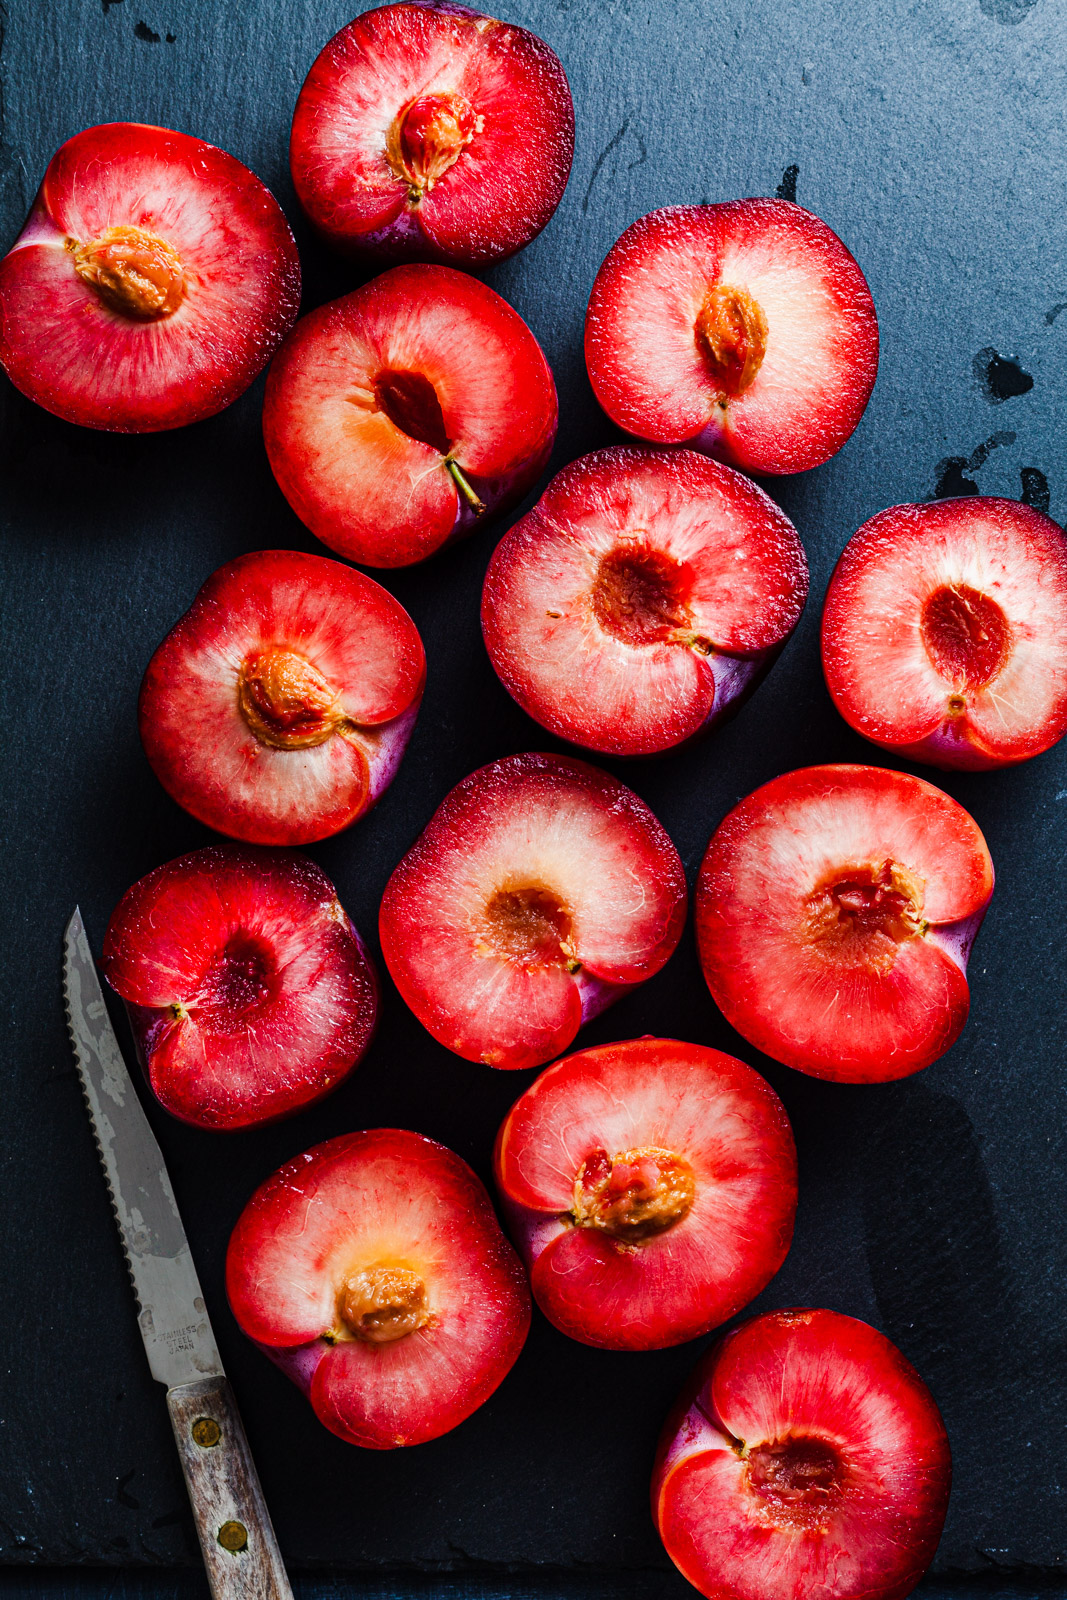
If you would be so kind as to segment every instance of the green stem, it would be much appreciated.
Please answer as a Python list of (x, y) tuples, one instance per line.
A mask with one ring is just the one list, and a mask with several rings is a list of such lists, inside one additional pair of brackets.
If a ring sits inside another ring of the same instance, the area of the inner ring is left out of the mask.
[(477, 516), (481, 515), (486, 509), (484, 504), (480, 499), (454, 459), (450, 457), (446, 459), (446, 465), (457, 486)]
[(668, 637), (668, 642), (678, 643), (705, 657), (711, 654), (714, 647), (712, 642), (705, 637), (689, 630), (679, 628), (671, 631)]

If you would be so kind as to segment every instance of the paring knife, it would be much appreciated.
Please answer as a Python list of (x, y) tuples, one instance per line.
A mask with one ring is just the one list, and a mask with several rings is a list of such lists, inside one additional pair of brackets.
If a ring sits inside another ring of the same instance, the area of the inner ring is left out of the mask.
[(294, 1600), (235, 1401), (223, 1369), (184, 1230), (160, 1150), (135, 1091), (111, 1025), (80, 913), (76, 908), (65, 932), (64, 989), (74, 1052), (140, 1312), (138, 1320), (152, 1375), (167, 1388), (167, 1404), (214, 1600)]

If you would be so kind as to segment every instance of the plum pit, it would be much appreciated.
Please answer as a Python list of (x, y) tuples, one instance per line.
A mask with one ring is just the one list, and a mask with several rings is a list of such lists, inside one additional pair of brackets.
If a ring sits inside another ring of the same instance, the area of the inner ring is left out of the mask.
[(430, 1320), (425, 1283), (415, 1271), (401, 1266), (379, 1264), (357, 1271), (345, 1279), (339, 1296), (338, 1313), (342, 1329), (335, 1337), (350, 1337), (376, 1345), (396, 1342), (426, 1325)]
[(324, 743), (345, 719), (337, 706), (337, 694), (320, 671), (299, 653), (282, 646), (263, 650), (245, 661), (238, 676), (238, 705), (246, 724), (259, 742), (271, 748), (287, 750), (306, 748)]
[[(958, 690), (982, 689), (1002, 671), (1011, 654), (1012, 644), (1011, 630), (1003, 610), (990, 596), (966, 584), (943, 585), (929, 595), (923, 606), (920, 622), (920, 630), (925, 649), (936, 670)], [(964, 709), (962, 704), (951, 709)]]
[(772, 1521), (788, 1530), (813, 1530), (821, 1526), (840, 1499), (845, 1479), (844, 1464), (836, 1450), (825, 1441), (810, 1435), (798, 1435), (753, 1447), (745, 1453), (747, 1485), (762, 1501)]
[(70, 238), (66, 241), (78, 277), (92, 288), (108, 308), (135, 321), (160, 320), (173, 314), (183, 302), (186, 290), (184, 269), (180, 257), (166, 240), (138, 226), (122, 225), (108, 228), (95, 240), (84, 244)]
[(610, 1158), (604, 1149), (595, 1150), (580, 1167), (574, 1183), (574, 1205), (571, 1217), (575, 1224), (605, 1232), (622, 1244), (637, 1245), (675, 1227), (689, 1213), (695, 1198), (695, 1180), (691, 1164), (672, 1151), (650, 1146), (623, 1151)]
[(758, 302), (744, 289), (719, 282), (708, 291), (695, 323), (696, 340), (716, 386), (726, 398), (737, 396), (750, 386), (758, 374), (766, 353), (768, 328), (766, 316)]
[(422, 94), (409, 103), (393, 121), (386, 138), (386, 157), (394, 174), (409, 185), (409, 199), (416, 204), (455, 163), (482, 127), (482, 120), (464, 97), (453, 91), (439, 91)]

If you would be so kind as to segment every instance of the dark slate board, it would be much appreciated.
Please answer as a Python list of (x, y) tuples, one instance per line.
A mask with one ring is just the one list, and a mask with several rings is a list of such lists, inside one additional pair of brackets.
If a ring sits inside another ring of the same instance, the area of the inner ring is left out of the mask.
[[(793, 191), (843, 235), (870, 276), (885, 346), (875, 398), (851, 444), (819, 472), (771, 486), (800, 529), (813, 565), (812, 601), (797, 638), (743, 714), (715, 739), (678, 757), (618, 769), (665, 821), (691, 870), (725, 809), (773, 773), (816, 760), (881, 760), (834, 715), (818, 670), (817, 613), (834, 558), (859, 522), (890, 503), (971, 490), (1050, 500), (1053, 516), (1067, 516), (1062, 427), (1067, 408), (1062, 0), (772, 0), (513, 0), (506, 14), (543, 34), (564, 57), (576, 96), (579, 141), (571, 186), (554, 221), (523, 255), (490, 275), (542, 339), (561, 389), (561, 427), (553, 467), (617, 437), (593, 402), (580, 357), (583, 308), (597, 266), (622, 227), (657, 204)], [(1, 386), (4, 509), (3, 1042), (0, 1538), (6, 1563), (190, 1564), (196, 1556), (161, 1397), (146, 1371), (122, 1262), (61, 1023), (59, 933), (77, 898), (98, 945), (117, 896), (144, 871), (208, 838), (161, 793), (138, 748), (136, 688), (150, 652), (214, 567), (243, 551), (270, 545), (315, 548), (275, 489), (259, 439), (260, 384), (222, 417), (175, 435), (122, 440), (76, 431)], [(1062, 1571), (1067, 1558), (1064, 1482), (1067, 1356), (1062, 944), (1067, 745), (1014, 772), (944, 780), (987, 830), (1000, 884), (973, 961), (973, 1015), (960, 1045), (919, 1079), (866, 1091), (821, 1084), (757, 1059), (793, 1115), (801, 1155), (801, 1201), (795, 1248), (760, 1305), (823, 1304), (875, 1321), (917, 1362), (943, 1408), (956, 1454), (956, 1485), (938, 1571)], [(407, 1453), (363, 1454), (326, 1434), (290, 1385), (236, 1334), (220, 1280), (227, 1234), (251, 1188), (290, 1154), (342, 1129), (405, 1123), (452, 1144), (485, 1176), (496, 1124), (528, 1078), (467, 1065), (432, 1044), (387, 985), (382, 1028), (367, 1062), (336, 1098), (287, 1125), (228, 1141), (181, 1128), (153, 1112), (286, 1554), (298, 1566), (646, 1570), (645, 1595), (686, 1593), (661, 1554), (646, 1508), (647, 1475), (656, 1431), (696, 1349), (630, 1357), (586, 1351), (537, 1320), (520, 1366), (491, 1403), (452, 1437)], [(133, 117), (191, 130), (231, 150), (265, 178), (295, 215), (284, 155), (291, 105), (316, 49), (351, 15), (347, 0), (8, 0), (3, 51), (2, 240), (12, 240), (53, 147), (91, 122)], [(431, 671), (422, 716), (398, 781), (369, 820), (315, 852), (368, 936), (386, 876), (452, 783), (491, 757), (551, 743), (514, 707), (492, 675), (476, 628), (479, 585), (495, 536), (488, 531), (423, 567), (384, 577), (423, 631)], [(588, 1029), (585, 1042), (664, 1031), (754, 1056), (710, 1004), (688, 935), (667, 971)], [(302, 235), (310, 306), (357, 281)]]
[[(474, 1576), (417, 1573), (293, 1574), (294, 1600), (656, 1600), (669, 1595), (656, 1576), (639, 1569), (598, 1573), (541, 1568), (534, 1572)], [(72, 1568), (0, 1566), (0, 1593), (8, 1600), (209, 1600), (205, 1573), (188, 1568), (162, 1572), (157, 1568)], [(915, 1600), (1065, 1600), (1067, 1589), (1057, 1580), (1032, 1575), (1023, 1581), (991, 1574), (982, 1579), (926, 1578), (915, 1592)], [(695, 1591), (675, 1584), (669, 1593), (678, 1599)]]

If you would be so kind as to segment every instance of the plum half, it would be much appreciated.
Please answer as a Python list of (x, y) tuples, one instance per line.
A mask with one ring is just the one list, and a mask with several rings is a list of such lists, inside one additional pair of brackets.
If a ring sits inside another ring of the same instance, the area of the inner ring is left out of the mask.
[(936, 1403), (915, 1370), (883, 1334), (857, 1319), (827, 1310), (795, 1309), (763, 1313), (725, 1335), (699, 1363), (663, 1429), (652, 1479), (653, 1516), (668, 1554), (692, 1585), (712, 1600), (904, 1600), (934, 1557), (946, 1514), (951, 1480), (950, 1446)]
[(297, 102), (289, 151), (294, 185), (306, 213), (324, 238), (339, 249), (384, 261), (429, 260), (469, 267), (485, 266), (522, 248), (546, 225), (564, 193), (574, 152), (574, 111), (567, 79), (557, 55), (537, 35), (458, 4), (411, 0), (366, 11), (331, 39), (314, 62)]
[(336, 890), (319, 867), (299, 854), (226, 845), (206, 847), (155, 869), (128, 890), (113, 913), (105, 935), (102, 968), (111, 987), (124, 999), (148, 1083), (165, 1109), (185, 1122), (207, 1129), (232, 1132), (291, 1115), (335, 1089), (354, 1069), (369, 1044), (377, 1013), (377, 982), (359, 935), (338, 900)]
[(528, 714), (557, 736), (598, 752), (622, 756), (655, 754), (685, 742), (735, 710), (771, 666), (800, 618), (809, 585), (805, 554), (792, 523), (766, 494), (743, 475), (691, 451), (613, 447), (572, 462), (554, 478), (535, 507), (504, 536), (490, 563), (483, 590), (482, 625), (489, 656), (503, 684)]
[(396, 567), (418, 562), (520, 499), (536, 480), (547, 461), (556, 434), (557, 400), (552, 375), (536, 338), (516, 312), (488, 286), (447, 266), (413, 265), (393, 268), (352, 293), (301, 318), (277, 354), (267, 380), (263, 421), (266, 450), (276, 479), (295, 512), (319, 539), (347, 558), (375, 567)]
[(280, 207), (259, 179), (230, 155), (188, 134), (140, 124), (116, 123), (89, 128), (64, 143), (51, 160), (22, 233), (0, 265), (0, 364), (18, 389), (47, 410), (74, 424), (122, 433), (174, 429), (212, 415), (238, 398), (264, 366), (298, 314), (301, 277), (296, 245)]
[(878, 364), (878, 329), (874, 304), (863, 273), (845, 246), (821, 219), (793, 202), (756, 198), (711, 205), (665, 207), (640, 218), (626, 230), (605, 259), (593, 287), (586, 320), (585, 353), (592, 386), (607, 415), (628, 432), (656, 444), (684, 444), (754, 473), (789, 474), (820, 466), (841, 448), (859, 423), (873, 388)]
[(648, 1037), (581, 1051), (549, 1066), (516, 1102), (498, 1133), (494, 1169), (509, 1226), (529, 1268), (534, 1297), (547, 1318), (564, 1333), (586, 1344), (617, 1350), (658, 1349), (702, 1336), (746, 1306), (776, 1274), (790, 1246), (797, 1199), (797, 1156), (785, 1108), (763, 1078), (739, 1060), (699, 1045)]
[(484, 1187), (461, 1157), (432, 1140), (404, 1130), (378, 1129), (335, 1137), (288, 1162), (260, 1187), (244, 1209), (231, 1236), (226, 1265), (227, 1296), (239, 1326), (306, 1394), (319, 1420), (342, 1439), (367, 1448), (386, 1449), (428, 1441), (454, 1428), (484, 1403), (506, 1377), (522, 1349), (530, 1323), (530, 1296), (519, 1260), (503, 1235)]
[(847, 1082), (882, 1082), (907, 1076), (928, 1066), (955, 1043), (970, 1009), (966, 962), (992, 893), (995, 874), (986, 843), (975, 821), (955, 800), (920, 778), (866, 765), (806, 767), (764, 784), (730, 812), (713, 835), (701, 866), (696, 893), (696, 928), (701, 963), (711, 994), (731, 1025), (766, 1055), (813, 1076)]
[(240, 557), (215, 572), (151, 658), (138, 701), (141, 738), (150, 763), (169, 794), (200, 820), (232, 837), (259, 844), (301, 845), (330, 836), (365, 814), (392, 780), (415, 722), (425, 678), (425, 655), (416, 627), (399, 603), (374, 580), (334, 560), (300, 552), (266, 551)]
[(901, 756), (946, 768), (989, 769), (1026, 760), (1048, 749), (1067, 732), (1067, 535), (1043, 512), (1004, 498), (968, 496), (938, 502), (895, 506), (872, 517), (851, 539), (840, 557), (827, 592), (822, 623), (822, 656), (827, 683), (839, 713), (863, 736)]
[(609, 775), (574, 759), (531, 753), (503, 758), (471, 774), (451, 791), (388, 881), (381, 905), (380, 936), (384, 960), (404, 1000), (431, 1034), (455, 1054), (496, 1067), (516, 1069), (541, 1065), (570, 1045), (580, 1026), (631, 987), (659, 972), (678, 944), (687, 908), (683, 867), (670, 838), (644, 802)]

